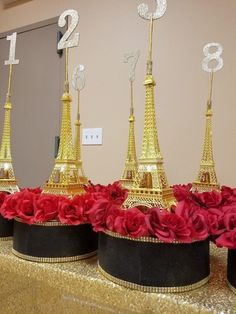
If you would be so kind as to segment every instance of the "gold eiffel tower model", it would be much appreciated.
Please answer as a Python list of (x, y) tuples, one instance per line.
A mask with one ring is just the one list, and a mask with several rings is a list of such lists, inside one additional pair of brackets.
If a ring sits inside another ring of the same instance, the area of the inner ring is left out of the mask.
[(135, 130), (134, 126), (135, 122), (134, 110), (133, 99), (133, 81), (130, 81), (131, 93), (131, 104), (130, 108), (129, 125), (129, 131), (128, 144), (127, 157), (125, 162), (125, 166), (122, 177), (120, 181), (121, 185), (125, 188), (129, 189), (133, 187), (134, 187), (135, 182), (135, 178), (137, 181), (138, 171), (138, 165), (136, 153), (135, 136)]
[(82, 161), (81, 156), (81, 129), (80, 110), (80, 93), (81, 91), (78, 87), (77, 92), (78, 98), (77, 117), (75, 124), (75, 158), (77, 165), (79, 180), (80, 184), (84, 185), (88, 185), (88, 180), (84, 173)]
[(73, 144), (72, 134), (71, 119), (71, 98), (69, 92), (68, 69), (68, 58), (69, 50), (70, 49), (66, 48), (66, 67), (65, 84), (65, 88), (64, 93), (61, 100), (63, 104), (62, 117), (59, 149), (58, 153), (52, 173), (48, 181), (45, 185), (43, 189), (43, 193), (59, 194), (64, 195), (71, 197), (75, 195), (84, 193), (84, 185), (80, 182), (78, 172), (78, 163), (76, 159), (75, 148)]
[(212, 118), (213, 114), (212, 105), (212, 97), (213, 81), (213, 77), (214, 73), (212, 70), (211, 74), (210, 85), (210, 95), (207, 103), (206, 120), (205, 138), (204, 139), (203, 152), (199, 171), (196, 179), (193, 183), (193, 190), (200, 192), (205, 192), (215, 190), (219, 190), (220, 186), (217, 180), (213, 155), (212, 134)]
[(135, 186), (130, 189), (128, 196), (124, 204), (125, 209), (135, 206), (146, 207), (148, 208), (156, 206), (163, 208), (169, 208), (175, 201), (172, 190), (169, 186), (163, 165), (163, 159), (160, 150), (157, 131), (154, 98), (154, 86), (156, 85), (152, 73), (152, 48), (153, 26), (153, 20), (151, 17), (150, 24), (149, 47), (149, 55), (147, 63), (147, 70), (144, 85), (146, 90), (145, 103), (145, 117), (141, 156), (139, 160), (138, 173), (136, 179)]
[(11, 99), (11, 89), (12, 73), (12, 69), (13, 65), (10, 63), (9, 69), (8, 92), (7, 90), (6, 102), (4, 108), (5, 112), (4, 117), (4, 122), (2, 138), (0, 152), (0, 191), (2, 191), (10, 193), (14, 193), (19, 191), (13, 168), (12, 158), (11, 153), (11, 112), (12, 108)]

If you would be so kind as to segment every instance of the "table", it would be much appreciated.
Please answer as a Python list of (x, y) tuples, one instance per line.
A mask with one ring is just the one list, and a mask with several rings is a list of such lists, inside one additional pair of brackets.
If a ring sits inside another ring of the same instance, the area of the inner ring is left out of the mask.
[(226, 250), (222, 249), (216, 249), (213, 245), (211, 248), (211, 268), (212, 272), (209, 284), (197, 290), (191, 292), (178, 294), (165, 294), (145, 293), (125, 288), (110, 282), (101, 275), (97, 269), (97, 257), (86, 260), (76, 262), (55, 264), (37, 263), (25, 261), (14, 256), (11, 252), (12, 241), (0, 241), (0, 313), (3, 314), (42, 314), (48, 314), (52, 313), (56, 314), (105, 313), (143, 313), (147, 314), (152, 313), (170, 314), (199, 313), (236, 313), (236, 295), (228, 289), (225, 278), (226, 268)]

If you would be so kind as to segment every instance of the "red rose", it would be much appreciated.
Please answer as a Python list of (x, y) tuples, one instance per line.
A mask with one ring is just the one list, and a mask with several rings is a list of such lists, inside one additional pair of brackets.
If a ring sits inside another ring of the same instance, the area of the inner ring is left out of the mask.
[(119, 182), (115, 182), (112, 184), (107, 185), (109, 186), (98, 185), (100, 184), (94, 185), (92, 185), (86, 188), (87, 193), (88, 193), (92, 194), (94, 199), (96, 200), (105, 198), (104, 199), (108, 200), (113, 204), (121, 205), (125, 200), (128, 194), (128, 191), (121, 186)]
[(216, 240), (216, 245), (219, 247), (225, 247), (229, 249), (236, 249), (236, 228), (231, 231), (224, 233), (218, 238)]
[(58, 213), (58, 205), (59, 197), (55, 195), (47, 194), (38, 194), (36, 198), (35, 196), (34, 202), (35, 216), (35, 221), (40, 222), (44, 222), (53, 220), (57, 219)]
[(211, 208), (207, 210), (207, 218), (208, 222), (209, 232), (213, 236), (222, 234), (225, 230), (224, 219), (224, 214), (222, 211), (222, 210), (215, 208)]
[(216, 208), (220, 206), (222, 204), (223, 198), (221, 193), (215, 191), (211, 191), (213, 192), (193, 193), (195, 199), (199, 204), (201, 207), (210, 208)]
[(125, 200), (126, 199), (128, 194), (128, 190), (123, 188), (122, 187), (119, 182), (114, 182), (116, 183), (110, 184), (107, 186), (108, 198), (116, 204), (119, 205), (123, 204)]
[[(114, 205), (109, 208), (108, 208), (106, 216), (106, 228), (111, 231), (116, 232), (123, 235), (126, 234), (128, 233), (124, 231), (125, 225), (124, 227), (124, 222), (125, 210), (123, 210), (119, 207), (116, 205)], [(123, 219), (123, 223), (122, 221)]]
[(1, 207), (5, 199), (8, 194), (4, 192), (0, 192), (0, 207)]
[(205, 240), (208, 236), (209, 235), (208, 230), (207, 217), (207, 213), (194, 204), (184, 201), (178, 203), (175, 212), (178, 216), (182, 217), (186, 223), (187, 226), (191, 233), (191, 238), (197, 240)]
[(18, 199), (20, 192), (14, 194), (10, 194), (6, 195), (3, 203), (1, 207), (0, 208), (0, 212), (3, 217), (8, 219), (12, 219), (16, 217), (17, 215), (16, 206), (17, 208)]
[(85, 221), (83, 213), (84, 209), (78, 201), (78, 199), (76, 202), (67, 198), (68, 197), (64, 197), (60, 199), (58, 203), (58, 217), (61, 223), (65, 224), (74, 225), (79, 225)]
[(173, 188), (173, 192), (175, 197), (177, 201), (181, 201), (187, 199), (191, 197), (191, 192), (192, 184), (188, 184), (186, 185), (174, 185)]
[(34, 199), (37, 194), (32, 193), (27, 190), (25, 190), (23, 191), (15, 194), (18, 194), (18, 199), (16, 207), (17, 215), (20, 218), (26, 223), (31, 224), (35, 222), (34, 215)]
[(92, 195), (92, 196), (95, 200), (103, 198), (107, 198), (107, 187), (103, 185), (98, 184), (94, 185), (91, 182), (91, 185), (85, 187), (85, 189), (88, 194)]
[(21, 192), (26, 191), (36, 194), (41, 194), (42, 193), (42, 189), (39, 187), (35, 188), (29, 188), (21, 189)]
[(127, 231), (127, 233), (130, 237), (139, 238), (137, 237), (147, 236), (148, 234), (148, 230), (147, 225), (145, 219), (145, 214), (142, 212), (137, 208), (132, 208), (125, 211), (124, 222), (124, 226), (123, 230), (124, 232)]
[(231, 231), (236, 228), (236, 211), (227, 211), (224, 216), (223, 222), (224, 220), (224, 225), (227, 231)]
[(236, 202), (236, 190), (235, 188), (233, 189), (229, 187), (224, 186), (223, 185), (221, 189), (222, 199), (223, 197), (224, 204), (235, 204)]
[(95, 200), (92, 194), (88, 193), (85, 194), (81, 195), (79, 195), (75, 196), (72, 201), (73, 205), (77, 207), (77, 212), (80, 212), (81, 218), (83, 215), (83, 220), (84, 222), (88, 222), (88, 212), (93, 206), (95, 202)]
[(161, 212), (159, 208), (153, 208), (146, 216), (146, 220), (148, 227), (149, 232), (156, 237), (162, 241), (169, 243), (175, 241), (173, 240), (178, 240), (182, 242), (189, 243), (191, 242), (190, 231), (187, 227), (185, 222), (183, 218), (179, 216), (174, 213), (170, 213), (166, 211)]
[(114, 232), (118, 233), (119, 234), (124, 236), (128, 235), (128, 232), (126, 226), (125, 214), (123, 215), (119, 215), (116, 217), (115, 217), (113, 225), (114, 225)]
[(224, 200), (228, 200), (233, 194), (233, 189), (229, 187), (223, 186), (221, 188), (221, 193)]
[(107, 211), (108, 209), (111, 205), (109, 201), (105, 199), (99, 199), (101, 200), (97, 200), (92, 207), (87, 213), (87, 214), (92, 225), (94, 230), (95, 231), (100, 232), (98, 231), (103, 231), (106, 229), (106, 225)]

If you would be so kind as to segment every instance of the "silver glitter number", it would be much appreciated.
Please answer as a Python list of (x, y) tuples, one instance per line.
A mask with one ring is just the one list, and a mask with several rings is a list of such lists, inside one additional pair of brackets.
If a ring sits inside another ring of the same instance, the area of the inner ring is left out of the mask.
[(75, 67), (73, 72), (72, 79), (72, 84), (73, 88), (77, 91), (81, 91), (84, 88), (85, 84), (85, 69), (84, 65), (79, 64), (79, 65)]
[(6, 37), (8, 38), (6, 38), (9, 42), (10, 40), (10, 43), (9, 58), (10, 59), (5, 61), (5, 65), (18, 64), (19, 64), (19, 60), (17, 59), (15, 59), (16, 43), (17, 33), (15, 32), (11, 35)]
[[(215, 72), (222, 69), (223, 65), (223, 60), (221, 57), (221, 56), (223, 52), (223, 48), (221, 44), (217, 43), (209, 43), (203, 47), (203, 52), (205, 56), (205, 57), (202, 62), (202, 67), (204, 71), (209, 72)], [(210, 67), (209, 65), (211, 61), (213, 61), (214, 59), (217, 63), (218, 64), (214, 67)], [(211, 49), (214, 48), (217, 50), (214, 52), (210, 52), (210, 48)]]
[(149, 12), (149, 8), (147, 4), (143, 3), (138, 6), (138, 13), (140, 16), (141, 17), (147, 20), (149, 20), (153, 19), (153, 20), (161, 18), (165, 13), (167, 8), (167, 0), (156, 0), (157, 7), (155, 12), (153, 13)]
[(65, 17), (69, 16), (71, 17), (71, 21), (69, 26), (67, 30), (61, 39), (58, 44), (58, 50), (74, 47), (78, 46), (79, 40), (79, 33), (75, 33), (74, 37), (71, 39), (70, 40), (68, 39), (71, 35), (77, 26), (79, 21), (79, 16), (77, 11), (70, 9), (72, 10), (67, 10), (63, 12), (59, 18), (58, 23), (59, 27), (63, 27), (65, 26), (67, 21)]
[(139, 50), (135, 52), (129, 52), (124, 54), (124, 62), (126, 63), (130, 62), (130, 66), (129, 77), (130, 82), (133, 82), (135, 79), (135, 71), (138, 60), (140, 55), (140, 51)]

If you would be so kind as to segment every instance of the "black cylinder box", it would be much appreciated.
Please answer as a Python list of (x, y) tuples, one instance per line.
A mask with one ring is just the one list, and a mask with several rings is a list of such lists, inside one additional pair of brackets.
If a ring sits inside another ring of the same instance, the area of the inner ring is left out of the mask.
[(228, 252), (227, 272), (227, 278), (228, 284), (232, 291), (236, 294), (236, 250), (234, 249), (229, 249)]
[(92, 230), (92, 226), (89, 224), (83, 224), (76, 226), (62, 224), (56, 221), (46, 222), (47, 223), (29, 225), (24, 223), (19, 219), (15, 219), (14, 223), (13, 246), (13, 253), (17, 256), (30, 261), (47, 262), (59, 262), (72, 261), (89, 257), (95, 255), (97, 250), (97, 234)]
[(0, 217), (0, 240), (8, 240), (12, 238), (13, 234), (13, 220), (9, 220), (4, 218), (1, 214)]
[(127, 237), (123, 237), (115, 233), (109, 232), (99, 233), (99, 268), (103, 275), (112, 281), (116, 283), (130, 288), (148, 292), (182, 292), (195, 289), (203, 285), (208, 281), (210, 272), (209, 257), (209, 240), (197, 241), (189, 244), (177, 243), (165, 243), (161, 242), (157, 239), (148, 237), (144, 238), (134, 239)]

